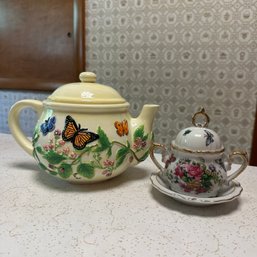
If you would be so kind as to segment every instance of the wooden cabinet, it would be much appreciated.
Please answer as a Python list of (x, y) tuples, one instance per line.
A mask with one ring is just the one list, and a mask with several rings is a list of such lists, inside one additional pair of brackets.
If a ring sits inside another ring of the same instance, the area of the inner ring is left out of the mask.
[(0, 0), (0, 88), (11, 89), (46, 90), (52, 90), (64, 83), (78, 81), (78, 74), (85, 69), (85, 47), (84, 43), (85, 19), (85, 0), (43, 0), (39, 1), (31, 0)]

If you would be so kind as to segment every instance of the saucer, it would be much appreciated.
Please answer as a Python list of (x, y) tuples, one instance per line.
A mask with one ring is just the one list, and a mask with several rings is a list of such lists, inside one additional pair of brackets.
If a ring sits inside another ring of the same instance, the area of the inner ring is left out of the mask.
[(240, 195), (243, 190), (239, 182), (235, 181), (235, 180), (230, 182), (229, 186), (223, 189), (217, 197), (203, 198), (193, 196), (189, 196), (185, 195), (175, 192), (170, 189), (169, 188), (157, 173), (151, 175), (150, 179), (153, 186), (154, 187), (159, 191), (164, 194), (169, 196), (175, 200), (189, 205), (200, 206), (205, 206), (219, 204), (229, 202), (235, 199), (240, 196)]

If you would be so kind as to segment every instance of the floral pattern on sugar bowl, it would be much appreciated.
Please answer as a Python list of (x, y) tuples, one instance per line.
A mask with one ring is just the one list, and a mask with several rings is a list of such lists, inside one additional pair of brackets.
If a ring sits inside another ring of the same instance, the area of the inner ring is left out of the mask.
[[(167, 177), (170, 184), (174, 191), (182, 191), (186, 193), (194, 194), (198, 195), (199, 193), (203, 193), (207, 194), (214, 191), (217, 192), (219, 188), (225, 181), (223, 174), (225, 170), (225, 168), (222, 164), (221, 160), (215, 160), (215, 163), (206, 163), (204, 159), (195, 160), (185, 159), (179, 159), (173, 166), (169, 166), (163, 175)], [(170, 168), (174, 168), (174, 171)]]
[[(241, 173), (246, 167), (248, 163), (247, 153), (243, 151), (235, 151), (227, 157), (224, 153), (224, 148), (217, 133), (207, 127), (210, 120), (203, 107), (199, 112), (195, 113), (192, 119), (193, 126), (182, 130), (178, 133), (177, 137), (173, 140), (169, 149), (163, 145), (154, 143), (150, 151), (151, 158), (160, 171), (160, 175), (169, 186), (171, 190), (182, 194), (199, 197), (214, 197), (218, 195), (220, 190)], [(243, 161), (239, 169), (228, 176), (227, 171), (231, 169), (231, 163), (234, 156), (240, 157)], [(159, 163), (155, 157), (154, 152), (155, 148), (162, 148), (162, 160), (165, 165), (164, 167)], [(204, 120), (200, 123), (197, 121), (200, 117)]]

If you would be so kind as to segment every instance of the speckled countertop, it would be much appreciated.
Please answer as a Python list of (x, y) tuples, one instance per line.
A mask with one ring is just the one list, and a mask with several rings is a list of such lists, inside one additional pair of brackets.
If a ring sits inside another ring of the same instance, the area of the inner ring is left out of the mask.
[(240, 198), (228, 203), (206, 207), (197, 207), (185, 205), (161, 193), (152, 187), (149, 177), (156, 170), (150, 159), (135, 167), (128, 170), (121, 175), (106, 182), (90, 185), (73, 185), (55, 178), (39, 170), (33, 158), (26, 154), (14, 141), (11, 136), (1, 134), (0, 141), (1, 148), (0, 157), (0, 256), (22, 257), (39, 256), (69, 257), (96, 256), (134, 256), (161, 256), (195, 256), (202, 257), (221, 256), (228, 257), (257, 256), (257, 167), (248, 167), (237, 180), (242, 184), (244, 190)]

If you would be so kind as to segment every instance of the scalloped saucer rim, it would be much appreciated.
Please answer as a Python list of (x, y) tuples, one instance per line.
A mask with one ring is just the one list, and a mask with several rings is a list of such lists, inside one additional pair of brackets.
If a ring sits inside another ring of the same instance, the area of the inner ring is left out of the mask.
[(169, 196), (175, 200), (190, 205), (201, 206), (205, 206), (219, 204), (229, 202), (239, 197), (243, 189), (239, 182), (233, 180), (228, 187), (221, 192), (217, 197), (203, 198), (198, 197), (194, 196), (190, 196), (178, 193), (170, 189), (160, 176), (159, 173), (152, 173), (150, 179), (153, 186), (155, 188), (162, 193)]

